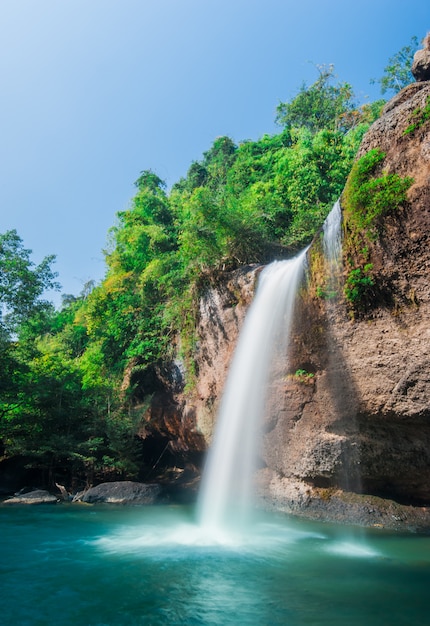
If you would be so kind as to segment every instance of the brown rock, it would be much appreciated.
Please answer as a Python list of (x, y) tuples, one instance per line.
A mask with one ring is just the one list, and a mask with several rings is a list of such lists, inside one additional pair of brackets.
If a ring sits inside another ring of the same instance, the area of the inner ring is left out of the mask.
[[(290, 360), (272, 383), (265, 418), (260, 464), (264, 468), (263, 492), (266, 503), (301, 515), (313, 510), (313, 517), (408, 528), (430, 526), (428, 509), (420, 506), (430, 503), (430, 281), (430, 124), (427, 120), (413, 132), (405, 133), (416, 111), (424, 109), (430, 94), (430, 81), (408, 86), (388, 103), (383, 114), (364, 137), (359, 156), (376, 147), (387, 153), (383, 163), (384, 171), (412, 177), (414, 182), (408, 193), (408, 203), (398, 213), (385, 217), (384, 230), (379, 240), (369, 246), (378, 282), (384, 287), (386, 298), (376, 302), (368, 314), (352, 320), (342, 297), (333, 304), (307, 294), (299, 301), (290, 349)], [(196, 383), (201, 393), (195, 405), (207, 418), (203, 431), (207, 442), (240, 319), (224, 335), (221, 329), (229, 326), (233, 307), (220, 305), (220, 296), (215, 290), (202, 306), (207, 313), (201, 317), (199, 372), (205, 376)], [(351, 502), (340, 494), (365, 493), (364, 500)], [(311, 372), (313, 377), (301, 378), (293, 374), (298, 368)], [(336, 490), (337, 497), (325, 500), (327, 490)], [(371, 513), (366, 497), (374, 497)], [(383, 508), (380, 502), (398, 501)], [(404, 507), (412, 502), (420, 507)], [(220, 316), (224, 323), (214, 322)]]
[[(142, 372), (137, 366), (135, 371), (130, 367), (123, 387), (135, 387), (142, 400), (151, 396), (150, 404), (147, 409), (145, 422), (138, 435), (143, 439), (145, 458), (152, 458), (150, 473), (151, 479), (160, 474), (164, 466), (175, 465), (174, 480), (178, 477), (178, 470), (202, 465), (203, 457), (212, 436), (214, 422), (228, 368), (246, 310), (253, 296), (256, 275), (261, 266), (249, 266), (233, 271), (207, 277), (207, 284), (199, 303), (198, 322), (194, 354), (195, 380), (188, 371), (186, 365), (180, 358), (170, 363), (154, 366)], [(191, 390), (185, 389), (186, 382), (191, 383)]]
[(186, 411), (195, 414), (196, 426), (203, 435), (207, 443), (211, 440), (214, 422), (225, 381), (240, 329), (248, 307), (253, 298), (257, 276), (262, 266), (246, 266), (229, 274), (219, 281), (209, 286), (200, 301), (199, 309), (198, 340), (195, 356), (197, 375), (195, 389), (186, 397)]

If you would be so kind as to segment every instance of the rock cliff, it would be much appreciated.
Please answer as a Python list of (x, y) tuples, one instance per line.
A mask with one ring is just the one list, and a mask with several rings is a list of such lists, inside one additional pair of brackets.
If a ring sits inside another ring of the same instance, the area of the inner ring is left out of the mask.
[[(376, 286), (382, 286), (374, 302), (360, 315), (351, 316), (350, 307), (341, 296), (335, 302), (321, 300), (312, 295), (311, 288), (299, 304), (301, 311), (293, 339), (290, 372), (302, 369), (314, 374), (309, 378), (288, 377), (285, 385), (277, 384), (262, 453), (267, 467), (265, 471), (265, 489), (282, 509), (313, 513), (312, 499), (324, 498), (329, 516), (332, 502), (333, 515), (339, 514), (339, 507), (333, 504), (340, 492), (357, 492), (394, 500), (403, 504), (430, 505), (430, 293), (430, 122), (425, 113), (430, 101), (430, 82), (420, 82), (408, 86), (387, 104), (382, 114), (363, 139), (358, 158), (374, 148), (382, 150), (385, 156), (382, 166), (384, 172), (414, 178), (402, 210), (386, 215), (380, 237), (369, 244), (368, 259), (373, 265)], [(374, 515), (368, 514), (368, 523), (375, 523)], [(374, 503), (371, 510), (379, 510)]]
[[(380, 170), (414, 178), (405, 203), (399, 210), (387, 214), (379, 237), (369, 243), (368, 258), (372, 265), (379, 296), (363, 311), (353, 315), (341, 289), (336, 299), (326, 300), (316, 295), (312, 247), (309, 255), (310, 275), (297, 305), (297, 312), (286, 369), (272, 384), (263, 428), (259, 482), (262, 496), (268, 505), (287, 511), (317, 517), (339, 518), (368, 524), (430, 526), (430, 516), (425, 506), (430, 504), (430, 117), (430, 81), (423, 81), (406, 87), (386, 105), (382, 115), (365, 135), (358, 157), (376, 147), (386, 153)], [(183, 371), (180, 389), (164, 384), (150, 411), (157, 430), (170, 431), (171, 446), (201, 453), (210, 442), (217, 407), (231, 356), (244, 315), (252, 296), (258, 268), (249, 267), (212, 281), (201, 301), (196, 351), (196, 381), (191, 393), (184, 387), (187, 376)], [(351, 494), (361, 494), (361, 500), (351, 499)], [(318, 249), (318, 236), (313, 249)]]

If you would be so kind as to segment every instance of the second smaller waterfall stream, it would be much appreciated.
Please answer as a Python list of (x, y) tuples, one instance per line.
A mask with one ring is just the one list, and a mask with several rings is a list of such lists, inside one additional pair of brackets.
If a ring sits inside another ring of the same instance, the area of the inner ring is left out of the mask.
[(339, 199), (334, 205), (327, 217), (323, 225), (323, 248), (325, 260), (327, 276), (326, 288), (328, 299), (337, 297), (340, 286), (340, 276), (342, 268), (342, 213)]
[(291, 260), (274, 262), (265, 268), (260, 275), (256, 295), (247, 314), (229, 372), (218, 416), (214, 437), (203, 476), (200, 492), (199, 508), (201, 525), (210, 531), (221, 529), (232, 524), (241, 524), (247, 518), (252, 502), (252, 481), (256, 452), (257, 433), (265, 405), (267, 386), (273, 354), (285, 350), (289, 335), (296, 294), (303, 272), (307, 249)]
[(334, 205), (323, 225), (323, 246), (325, 259), (329, 266), (334, 266), (335, 270), (340, 261), (342, 250), (342, 218), (340, 202), (339, 199)]

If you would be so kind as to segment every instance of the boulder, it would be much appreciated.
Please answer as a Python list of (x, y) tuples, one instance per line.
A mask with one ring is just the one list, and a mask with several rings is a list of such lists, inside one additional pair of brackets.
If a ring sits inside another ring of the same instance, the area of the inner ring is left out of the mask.
[(12, 497), (5, 500), (2, 504), (23, 504), (27, 505), (48, 504), (56, 504), (58, 501), (57, 497), (51, 494), (45, 490), (37, 489), (27, 492), (23, 493), (21, 492), (16, 494)]
[(425, 81), (430, 80), (430, 33), (428, 33), (425, 38), (423, 42), (423, 49), (419, 50), (415, 53), (412, 66), (411, 71), (416, 81)]
[(153, 504), (160, 501), (162, 490), (161, 485), (144, 483), (129, 481), (115, 481), (117, 482), (102, 483), (86, 491), (81, 498), (81, 501), (87, 503), (100, 503), (121, 504), (144, 505)]
[[(367, 527), (372, 527), (390, 529), (398, 531), (406, 530), (414, 532), (428, 532), (430, 524), (430, 508), (404, 505), (390, 499), (366, 494), (359, 494), (335, 488), (316, 488), (302, 482), (284, 478), (272, 475), (268, 490), (264, 477), (268, 470), (261, 470), (259, 477), (259, 490), (262, 502), (268, 510), (274, 510), (318, 521), (325, 521), (329, 519), (332, 523), (351, 524)], [(261, 492), (261, 484), (265, 486)]]

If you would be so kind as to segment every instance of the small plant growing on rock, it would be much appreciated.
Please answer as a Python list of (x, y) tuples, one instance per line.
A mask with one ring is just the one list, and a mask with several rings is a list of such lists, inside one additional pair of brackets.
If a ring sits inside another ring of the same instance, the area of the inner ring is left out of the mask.
[(428, 96), (424, 108), (418, 108), (414, 110), (411, 116), (411, 124), (404, 130), (403, 134), (406, 135), (413, 134), (417, 130), (423, 126), (430, 118), (430, 96)]
[(310, 380), (314, 378), (314, 374), (304, 369), (297, 369), (294, 375), (295, 377), (303, 382), (309, 381)]
[(322, 299), (325, 300), (331, 300), (337, 297), (338, 296), (338, 292), (336, 290), (329, 287), (325, 284), (329, 281), (325, 281), (327, 282), (323, 285), (318, 285), (316, 288), (316, 293), (317, 297)]
[(373, 268), (373, 265), (369, 263), (362, 268), (358, 267), (350, 271), (347, 277), (344, 292), (348, 301), (355, 305), (359, 304), (367, 298), (375, 284), (374, 278), (372, 277), (371, 272)]

